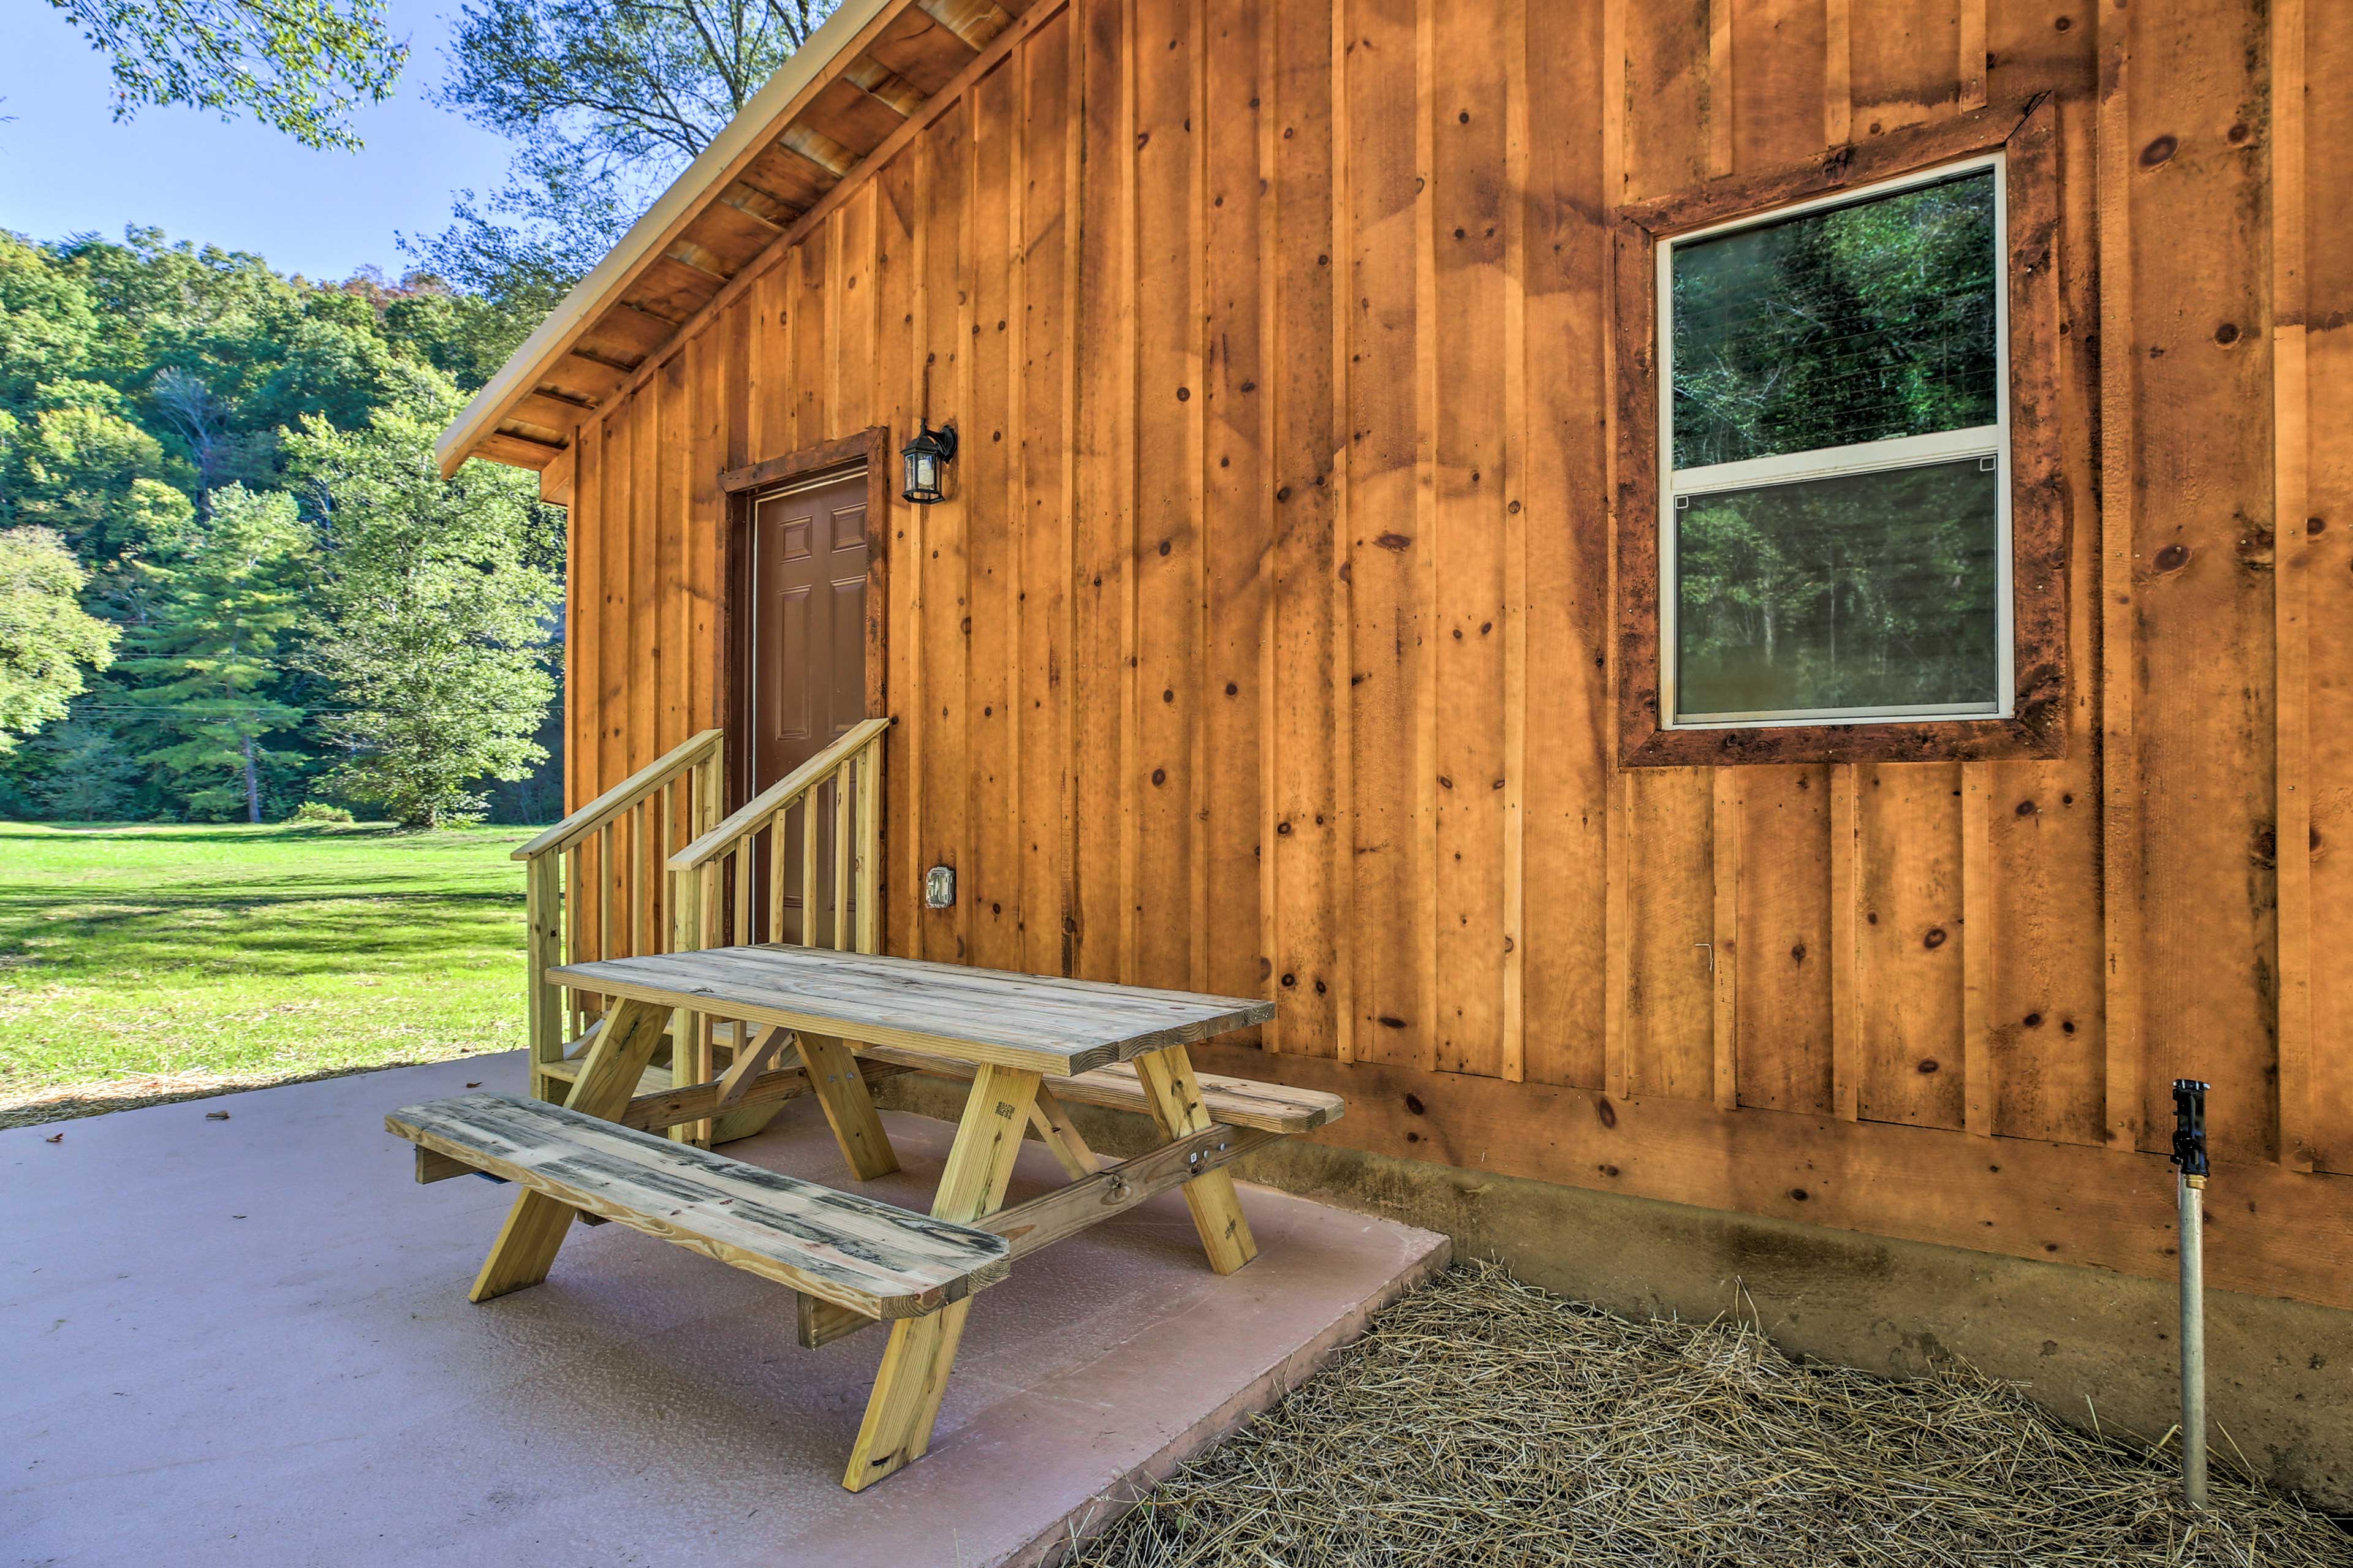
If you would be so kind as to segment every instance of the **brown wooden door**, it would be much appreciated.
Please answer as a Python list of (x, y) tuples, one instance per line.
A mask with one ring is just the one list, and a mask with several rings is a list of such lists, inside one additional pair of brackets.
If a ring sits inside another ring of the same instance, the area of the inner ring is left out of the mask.
[[(739, 668), (744, 681), (739, 715), (750, 730), (735, 751), (749, 771), (739, 782), (744, 800), (783, 777), (867, 716), (865, 607), (869, 559), (867, 535), (868, 475), (862, 467), (771, 491), (754, 500), (748, 543), (747, 595), (739, 621)], [(799, 826), (796, 821), (788, 840), (785, 934), (788, 941), (800, 936)], [(755, 931), (765, 931), (765, 867), (759, 878)], [(819, 844), (829, 871), (830, 834), (820, 834)], [(829, 926), (821, 919), (818, 934), (829, 937)]]

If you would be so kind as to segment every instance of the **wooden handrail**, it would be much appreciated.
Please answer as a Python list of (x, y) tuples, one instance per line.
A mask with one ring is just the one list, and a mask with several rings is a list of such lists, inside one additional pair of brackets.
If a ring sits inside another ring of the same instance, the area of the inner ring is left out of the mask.
[(510, 853), (526, 867), (526, 955), (531, 1087), (534, 1097), (563, 1100), (568, 1087), (553, 1070), (563, 1058), (567, 1037), (578, 1037), (603, 1004), (547, 980), (547, 970), (586, 952), (610, 956), (670, 951), (665, 938), (678, 923), (663, 867), (675, 834), (687, 837), (706, 829), (721, 812), (726, 742), (723, 729), (700, 731)]
[(860, 721), (816, 755), (760, 793), (714, 827), (671, 856), (666, 864), (674, 872), (696, 870), (719, 858), (747, 836), (758, 830), (781, 805), (811, 788), (895, 722), (894, 717), (883, 716)]
[(559, 823), (549, 827), (511, 853), (512, 859), (527, 860), (538, 855), (572, 847), (633, 806), (638, 800), (675, 776), (705, 759), (724, 740), (723, 730), (712, 729), (702, 731), (608, 790)]
[[(563, 1101), (569, 1087), (562, 1069), (567, 1037), (581, 1038), (608, 1001), (549, 977), (566, 959), (685, 952), (761, 940), (786, 942), (795, 907), (800, 943), (878, 952), (881, 939), (880, 867), (881, 740), (892, 719), (865, 720), (722, 822), (727, 739), (721, 729), (702, 731), (512, 853), (528, 867), (526, 900), (531, 1082), (535, 1097)], [(712, 1018), (690, 1009), (670, 1022), (675, 1082), (700, 1085), (712, 1077)], [(683, 1122), (673, 1134), (702, 1144), (744, 1120), (731, 1110), (729, 1117), (697, 1116)], [(673, 832), (693, 837), (673, 855)]]
[[(874, 953), (881, 946), (881, 832), (883, 737), (894, 720), (881, 716), (862, 721), (665, 860), (670, 880), (670, 952), (680, 952), (762, 941)], [(713, 1020), (707, 1015), (688, 1013), (675, 1049), (693, 1082), (711, 1078)], [(758, 1130), (765, 1115), (739, 1109), (715, 1120), (691, 1121), (681, 1131), (689, 1141), (702, 1143)], [(808, 1037), (798, 1044), (809, 1070), (820, 1071), (822, 1043)], [(797, 939), (788, 910), (797, 903)]]

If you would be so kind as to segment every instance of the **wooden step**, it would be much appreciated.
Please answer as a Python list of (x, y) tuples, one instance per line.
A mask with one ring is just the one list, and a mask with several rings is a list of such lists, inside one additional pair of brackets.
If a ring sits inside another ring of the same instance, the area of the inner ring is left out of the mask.
[[(1338, 1120), (1345, 1113), (1345, 1100), (1335, 1093), (1208, 1074), (1199, 1074), (1203, 1103), (1214, 1122), (1289, 1135), (1306, 1132)], [(1064, 1101), (1149, 1114), (1153, 1105), (1133, 1063), (1116, 1063), (1049, 1082), (1054, 1095)], [(976, 1074), (971, 1063), (902, 1047), (852, 1043), (860, 1058), (933, 1075), (969, 1079)]]
[(941, 1221), (856, 1194), (843, 1193), (553, 1105), (507, 1095), (478, 1092), (403, 1108), (385, 1119), (391, 1133), (551, 1197), (868, 1316), (890, 1320), (928, 1314), (1005, 1278), (1010, 1268), (1008, 1239), (984, 1230)]

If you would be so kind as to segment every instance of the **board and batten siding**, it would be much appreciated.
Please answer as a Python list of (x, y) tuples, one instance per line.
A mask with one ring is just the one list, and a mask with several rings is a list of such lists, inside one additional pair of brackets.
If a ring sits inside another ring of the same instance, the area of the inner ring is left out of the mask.
[[(1036, 0), (978, 60), (576, 434), (568, 795), (577, 804), (723, 714), (723, 470), (924, 415), (959, 426), (955, 499), (881, 521), (888, 574), (888, 948), (908, 955), (1274, 998), (1263, 1036), (1201, 1051), (1202, 1065), (1347, 1094), (1340, 1142), (1492, 1172), (2146, 1274), (2170, 1271), (2169, 1079), (2211, 1079), (2216, 1284), (2353, 1307), (2353, 187), (2311, 153), (2351, 139), (2353, 48), (2308, 0), (2120, 7), (2067, 0), (1674, 0), (1555, 6), (1526, 0)], [(1620, 770), (1613, 765), (1611, 208), (2046, 90), (2056, 95), (2061, 328), (2055, 382), (2071, 554), (2066, 755), (2055, 761)], [(920, 909), (923, 869), (957, 868), (955, 908)]]

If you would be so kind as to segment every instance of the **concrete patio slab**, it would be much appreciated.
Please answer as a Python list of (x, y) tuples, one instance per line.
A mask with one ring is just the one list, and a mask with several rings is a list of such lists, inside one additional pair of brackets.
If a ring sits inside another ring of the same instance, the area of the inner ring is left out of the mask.
[[(1444, 1263), (1444, 1237), (1251, 1187), (1244, 1193), (1262, 1257), (1229, 1279), (1209, 1274), (1176, 1194), (1035, 1256), (977, 1300), (929, 1457), (861, 1495), (838, 1486), (885, 1336), (873, 1331), (814, 1352), (794, 1344), (791, 1298), (774, 1285), (616, 1226), (576, 1227), (547, 1284), (476, 1308), (463, 1295), (513, 1191), (473, 1177), (416, 1186), (410, 1148), (383, 1132), (385, 1111), (422, 1099), (522, 1081), (519, 1056), (397, 1069), (0, 1133), (0, 1561), (22, 1564), (1027, 1564), (1297, 1381), (1378, 1308)], [(783, 1171), (849, 1184), (817, 1107), (804, 1102), (731, 1152)], [(869, 1190), (925, 1207), (952, 1129), (923, 1118), (885, 1113), (907, 1170)], [(1014, 1201), (1062, 1179), (1034, 1142), (1016, 1176)]]

